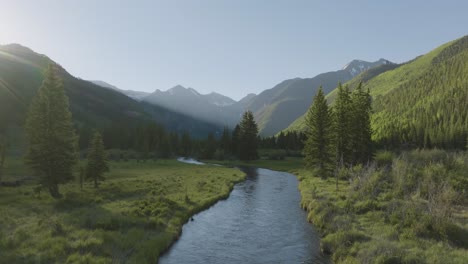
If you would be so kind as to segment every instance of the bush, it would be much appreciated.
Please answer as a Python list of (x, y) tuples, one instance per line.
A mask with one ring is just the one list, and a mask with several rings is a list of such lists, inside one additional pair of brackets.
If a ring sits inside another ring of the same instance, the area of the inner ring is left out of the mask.
[(321, 251), (325, 254), (329, 255), (333, 253), (335, 254), (337, 253), (339, 254), (333, 256), (333, 260), (336, 261), (341, 257), (338, 256), (344, 256), (343, 252), (347, 252), (347, 249), (352, 246), (356, 242), (364, 242), (370, 239), (362, 233), (358, 231), (354, 230), (343, 231), (339, 231), (328, 235), (322, 239), (320, 245)]
[(393, 162), (394, 156), (393, 152), (387, 151), (380, 151), (375, 154), (375, 156), (374, 160), (376, 164), (379, 168), (391, 167), (391, 166)]

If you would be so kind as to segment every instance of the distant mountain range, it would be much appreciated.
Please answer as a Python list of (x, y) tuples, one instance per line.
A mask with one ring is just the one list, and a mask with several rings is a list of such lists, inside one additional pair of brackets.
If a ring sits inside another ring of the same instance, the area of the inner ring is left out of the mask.
[(235, 106), (236, 101), (226, 96), (217, 93), (201, 94), (192, 88), (186, 88), (180, 85), (178, 85), (166, 91), (157, 90), (144, 98), (143, 101), (147, 102), (167, 108), (171, 110), (186, 114), (208, 122), (214, 123), (223, 126), (228, 126), (233, 127), (238, 122), (241, 113), (241, 109)]
[(264, 136), (273, 135), (286, 128), (306, 111), (312, 102), (312, 98), (319, 86), (322, 85), (326, 94), (334, 89), (339, 82), (345, 82), (365, 71), (383, 65), (390, 67), (395, 64), (383, 59), (373, 62), (368, 62), (360, 60), (354, 60), (344, 66), (342, 70), (320, 74), (312, 78), (298, 78), (286, 80), (272, 88), (264, 91), (258, 95), (250, 94), (237, 102), (226, 96), (217, 93), (201, 94), (193, 88), (188, 88), (178, 85), (166, 91), (157, 90), (150, 94), (120, 89), (101, 81), (92, 81), (95, 83), (118, 91), (134, 99), (146, 102), (188, 115), (214, 124), (233, 127), (238, 123), (243, 111), (248, 110), (253, 112), (259, 127), (260, 134)]
[(144, 98), (150, 94), (151, 93), (146, 92), (130, 90), (124, 90), (120, 89), (115, 86), (110, 84), (103, 81), (97, 80), (90, 80), (90, 82), (91, 82), (105, 88), (111, 89), (117, 91), (126, 95), (129, 97), (138, 101), (140, 101)]
[[(429, 147), (462, 148), (466, 141), (468, 134), (468, 35), (445, 44), (424, 55), (418, 57), (406, 63), (397, 65), (391, 64), (382, 65), (357, 76), (345, 84), (353, 89), (362, 81), (364, 90), (368, 88), (373, 98), (373, 110), (372, 125), (374, 132), (374, 140), (385, 145), (391, 144), (410, 145), (417, 147)], [(305, 130), (305, 113), (289, 126), (285, 131), (300, 130)], [(328, 100), (332, 104), (336, 96), (336, 89), (326, 95)]]
[[(239, 121), (243, 112), (249, 110), (253, 112), (262, 136), (274, 135), (283, 130), (304, 130), (304, 115), (311, 104), (318, 87), (322, 86), (329, 102), (333, 102), (339, 81), (353, 88), (362, 81), (365, 89), (370, 89), (374, 99), (375, 116), (373, 123), (377, 138), (387, 140), (387, 131), (397, 130), (410, 135), (423, 132), (408, 131), (397, 121), (403, 117), (413, 120), (418, 115), (436, 107), (442, 107), (441, 99), (464, 106), (463, 102), (454, 101), (452, 97), (463, 99), (467, 90), (465, 68), (464, 64), (467, 60), (468, 36), (444, 45), (425, 55), (403, 64), (396, 64), (384, 59), (373, 62), (354, 60), (347, 64), (340, 70), (323, 73), (311, 78), (296, 78), (283, 81), (257, 95), (251, 93), (238, 101), (218, 93), (202, 94), (192, 88), (188, 88), (178, 85), (166, 91), (156, 90), (151, 93), (122, 89), (100, 80), (86, 81), (72, 76), (62, 67), (60, 73), (67, 93), (70, 99), (70, 105), (77, 127), (102, 127), (115, 122), (154, 120), (172, 131), (187, 131), (196, 136), (205, 136), (210, 132), (219, 131), (222, 126), (234, 127)], [(47, 57), (18, 44), (0, 45), (0, 132), (15, 126), (22, 126), (29, 103), (41, 84), (45, 67), (51, 60)], [(421, 135), (435, 140), (440, 137), (441, 131), (448, 133), (459, 133), (462, 138), (465, 132), (458, 125), (449, 132), (442, 128), (433, 135)], [(460, 116), (450, 117), (446, 123), (466, 124), (466, 110)], [(444, 80), (453, 86), (447, 87), (436, 82), (431, 75)], [(417, 123), (413, 127), (423, 127), (429, 131), (431, 127)], [(444, 112), (436, 112), (434, 116), (445, 117)], [(410, 99), (409, 106), (400, 104)], [(430, 99), (424, 99), (427, 93), (432, 95)], [(454, 92), (454, 96), (450, 97), (449, 91)], [(401, 105), (397, 109), (393, 105)], [(441, 124), (439, 120), (433, 123)]]
[[(134, 100), (122, 94), (128, 91), (115, 91), (116, 88), (104, 83), (97, 84), (74, 77), (63, 68), (60, 68), (60, 75), (70, 102), (70, 106), (76, 126), (79, 130), (85, 127), (102, 128), (114, 123), (136, 123), (143, 121), (153, 120), (164, 126), (169, 130), (178, 132), (187, 131), (195, 136), (204, 137), (210, 132), (220, 131), (220, 127), (165, 108)], [(37, 53), (26, 47), (16, 44), (0, 45), (0, 132), (16, 136), (20, 127), (24, 124), (25, 116), (31, 100), (42, 83), (44, 70), (51, 61), (47, 56)], [(108, 88), (102, 88), (104, 84)]]
[(254, 98), (247, 104), (247, 108), (253, 112), (260, 129), (260, 133), (265, 136), (273, 135), (286, 128), (295, 120), (306, 112), (312, 102), (312, 98), (319, 87), (322, 86), (325, 93), (332, 91), (337, 86), (339, 82), (345, 82), (350, 80), (357, 75), (365, 71), (381, 65), (394, 65), (386, 59), (381, 59), (375, 62), (368, 62), (360, 60), (354, 60), (338, 71), (323, 73), (311, 78), (296, 78), (283, 81), (271, 89), (264, 91)]

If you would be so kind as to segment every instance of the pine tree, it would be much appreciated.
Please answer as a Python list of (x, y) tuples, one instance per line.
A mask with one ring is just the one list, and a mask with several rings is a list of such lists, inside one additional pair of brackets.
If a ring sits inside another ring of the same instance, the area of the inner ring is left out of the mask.
[(353, 162), (356, 163), (364, 164), (368, 162), (372, 159), (373, 155), (372, 133), (371, 122), (372, 101), (369, 91), (365, 92), (362, 89), (362, 84), (359, 84), (357, 88), (353, 91), (351, 99), (352, 105), (352, 120), (350, 132), (351, 132), (351, 148), (353, 151)]
[(182, 136), (181, 143), (182, 155), (186, 157), (190, 156), (192, 151), (192, 141), (188, 132), (184, 132)]
[(333, 134), (332, 132), (333, 126), (331, 113), (324, 95), (322, 87), (320, 87), (317, 93), (314, 97), (313, 102), (307, 113), (306, 119), (307, 135), (307, 140), (304, 148), (305, 162), (307, 167), (317, 169), (317, 173), (323, 178), (327, 177), (332, 174), (334, 162)]
[(36, 96), (32, 102), (28, 114), (25, 125), (27, 137), (29, 142), (26, 157), (26, 162), (40, 178), (40, 183), (44, 188), (48, 189), (52, 197), (57, 198), (61, 197), (58, 186), (69, 181), (73, 178), (73, 167), (77, 162), (77, 156), (76, 152), (77, 138), (74, 131), (72, 121), (72, 116), (69, 110), (69, 103), (61, 80), (58, 74), (58, 66), (54, 64), (49, 64), (44, 80)]
[(209, 133), (206, 141), (205, 146), (203, 153), (203, 158), (208, 159), (213, 159), (217, 146), (216, 145), (216, 141), (214, 137), (213, 133)]
[(88, 160), (86, 170), (86, 178), (94, 181), (94, 187), (98, 189), (99, 181), (104, 181), (103, 173), (110, 171), (107, 164), (106, 155), (102, 138), (101, 134), (99, 132), (95, 132), (90, 144), (87, 157)]
[(239, 154), (240, 135), (240, 126), (238, 125), (236, 125), (232, 133), (231, 148), (231, 154), (235, 155), (233, 156), (238, 156)]
[(223, 153), (223, 154), (227, 154), (230, 150), (231, 146), (231, 135), (228, 127), (224, 127), (222, 136), (220, 140), (220, 148)]
[(351, 140), (351, 136), (350, 132), (352, 119), (351, 102), (350, 92), (347, 86), (343, 87), (339, 82), (338, 90), (338, 94), (335, 102), (333, 107), (333, 111), (335, 136), (334, 140), (336, 144), (336, 160), (340, 167), (347, 163), (351, 163), (352, 159)]
[(258, 132), (258, 128), (251, 111), (248, 111), (243, 114), (243, 117), (239, 125), (240, 128), (239, 133), (239, 158), (245, 161), (254, 160), (258, 158), (257, 148), (258, 146), (258, 138), (257, 140)]
[(3, 175), (3, 171), (5, 160), (5, 155), (7, 146), (6, 137), (1, 134), (0, 135), (0, 182), (1, 180)]

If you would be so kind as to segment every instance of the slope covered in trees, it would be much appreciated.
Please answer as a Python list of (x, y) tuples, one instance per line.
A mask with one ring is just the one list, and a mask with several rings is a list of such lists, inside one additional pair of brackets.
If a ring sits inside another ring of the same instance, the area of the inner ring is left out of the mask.
[[(64, 68), (59, 66), (58, 74), (63, 81), (65, 91), (70, 100), (70, 108), (74, 119), (74, 123), (78, 130), (78, 134), (85, 137), (84, 142), (89, 142), (90, 133), (82, 135), (82, 131), (92, 128), (103, 128), (111, 126), (115, 123), (129, 124), (129, 120), (150, 121), (156, 121), (170, 130), (178, 132), (189, 131), (194, 136), (199, 137), (220, 129), (218, 127), (166, 109), (148, 104), (138, 102), (118, 92), (104, 88), (91, 82), (76, 78), (67, 72)], [(18, 134), (18, 129), (12, 132), (12, 128), (23, 126), (28, 107), (33, 97), (36, 93), (44, 78), (43, 73), (48, 63), (53, 62), (47, 56), (39, 54), (27, 48), (17, 44), (0, 46), (0, 134)]]
[[(372, 126), (374, 131), (373, 139), (382, 145), (397, 147), (403, 146), (416, 147), (435, 147), (456, 148), (465, 147), (468, 133), (467, 121), (468, 97), (468, 64), (468, 36), (459, 39), (443, 45), (430, 52), (394, 69), (386, 70), (381, 67), (381, 73), (377, 74), (368, 78), (369, 73), (363, 73), (346, 84), (353, 90), (359, 82), (363, 80), (363, 89), (369, 89), (373, 99), (373, 107)], [(304, 130), (304, 116), (292, 123), (287, 131)], [(333, 103), (336, 92), (336, 90), (326, 96)]]

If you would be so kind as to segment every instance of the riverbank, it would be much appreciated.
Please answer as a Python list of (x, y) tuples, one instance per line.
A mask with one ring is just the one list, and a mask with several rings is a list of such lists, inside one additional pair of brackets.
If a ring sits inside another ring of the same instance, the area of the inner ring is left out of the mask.
[(468, 212), (466, 192), (468, 176), (468, 155), (461, 153), (449, 153), (439, 150), (431, 151), (415, 151), (396, 156), (390, 153), (386, 153), (378, 158), (376, 166), (368, 168), (355, 168), (341, 171), (337, 191), (335, 178), (322, 179), (305, 169), (301, 159), (291, 158), (280, 161), (259, 160), (247, 163), (247, 165), (285, 171), (295, 174), (299, 180), (299, 189), (301, 193), (301, 205), (308, 213), (308, 218), (322, 233), (321, 250), (332, 257), (335, 263), (468, 263)]
[(164, 160), (141, 162), (131, 161), (110, 163), (111, 172), (105, 175), (106, 179), (98, 189), (94, 189), (91, 183), (86, 183), (81, 191), (78, 182), (62, 185), (60, 189), (65, 198), (54, 201), (46, 191), (39, 193), (34, 190), (36, 186), (30, 179), (30, 173), (19, 159), (7, 160), (4, 181), (27, 180), (18, 187), (0, 187), (0, 260), (10, 263), (154, 263), (162, 252), (166, 250), (177, 238), (180, 234), (182, 226), (193, 215), (209, 207), (221, 199), (228, 197), (235, 183), (240, 182), (245, 178), (245, 174), (236, 169), (214, 166), (202, 166), (186, 164), (173, 160)]

